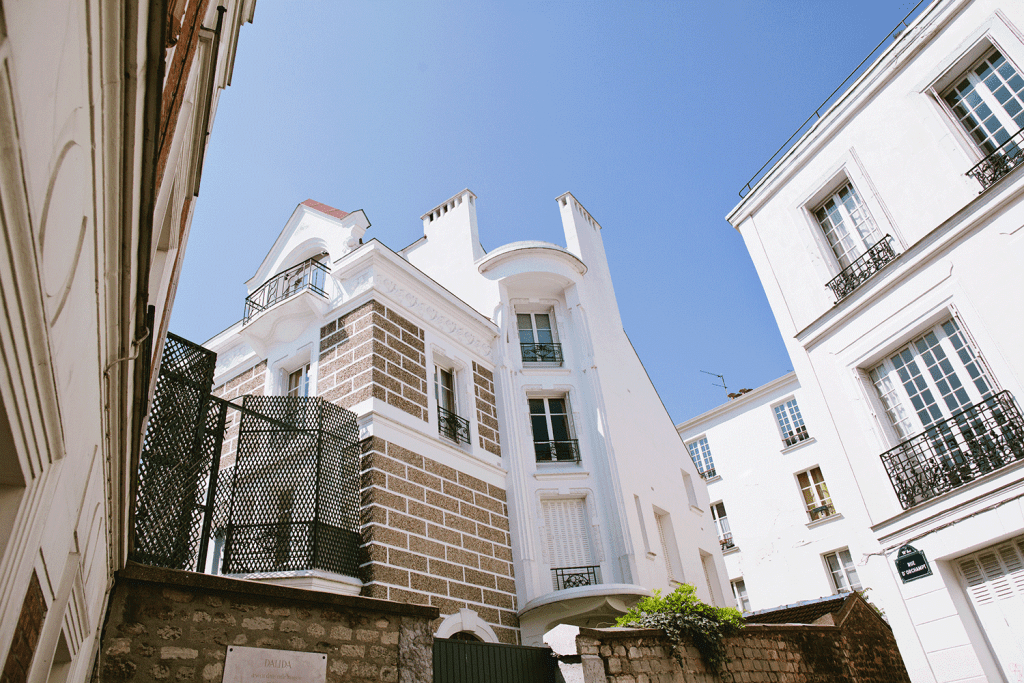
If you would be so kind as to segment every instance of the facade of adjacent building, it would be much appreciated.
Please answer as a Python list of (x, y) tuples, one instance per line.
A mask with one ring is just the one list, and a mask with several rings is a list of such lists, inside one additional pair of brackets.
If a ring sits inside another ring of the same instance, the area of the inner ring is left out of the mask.
[[(914, 681), (1024, 681), (1024, 420), (1022, 416), (1024, 261), (1024, 49), (1024, 5), (994, 0), (943, 0), (929, 5), (736, 206), (727, 218), (746, 240), (796, 372), (681, 426), (681, 435), (691, 446), (705, 436), (722, 483), (712, 483), (713, 498), (722, 500), (736, 550), (725, 558), (733, 581), (742, 579), (752, 609), (860, 586), (885, 610)], [(742, 450), (727, 424), (764, 433), (761, 445)], [(785, 597), (773, 580), (787, 567), (805, 595)], [(929, 570), (919, 560), (896, 569), (900, 555), (922, 551)], [(753, 469), (779, 486), (750, 486)], [(800, 432), (790, 398), (804, 423)]]
[(208, 134), (219, 95), (230, 79), (240, 26), (252, 18), (254, 1), (179, 0), (168, 3), (96, 3), (43, 0), (0, 3), (0, 377), (0, 680), (82, 681), (91, 675), (113, 573), (125, 565), (134, 475), (155, 352), (160, 349), (188, 232)]
[[(356, 414), (361, 446), (360, 522), (364, 555), (357, 576), (288, 565), (294, 537), (274, 540), (280, 551), (275, 571), (249, 572), (246, 578), (439, 607), (436, 637), (468, 637), (490, 642), (541, 644), (542, 635), (556, 624), (606, 625), (650, 590), (690, 581), (704, 599), (722, 605), (733, 601), (718, 576), (725, 574), (703, 485), (622, 328), (598, 224), (570, 193), (556, 199), (567, 243), (518, 242), (484, 253), (478, 238), (475, 195), (467, 189), (423, 215), (424, 237), (397, 253), (375, 240), (363, 241), (369, 222), (362, 210), (347, 213), (309, 199), (298, 206), (250, 281), (243, 319), (204, 344), (218, 354), (214, 394), (236, 402), (243, 396), (314, 396)], [(239, 424), (228, 423), (221, 466), (226, 477), (248, 457), (238, 447)], [(280, 485), (279, 514), (290, 518), (295, 493)], [(228, 568), (214, 541), (209, 569)]]

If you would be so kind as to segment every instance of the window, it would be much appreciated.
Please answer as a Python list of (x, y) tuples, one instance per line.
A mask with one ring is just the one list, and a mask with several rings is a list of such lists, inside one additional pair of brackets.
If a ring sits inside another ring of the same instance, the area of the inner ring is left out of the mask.
[(668, 580), (683, 583), (684, 579), (673, 527), (669, 514), (655, 509), (655, 515), (662, 552), (665, 562)]
[(681, 474), (688, 503), (693, 509), (699, 510), (699, 508), (695, 489), (692, 482), (692, 479), (688, 473), (681, 469)]
[(813, 212), (842, 270), (846, 268), (880, 241), (883, 237), (852, 184), (847, 182), (829, 197)]
[(836, 594), (863, 590), (849, 550), (842, 549), (835, 552), (826, 554), (823, 557), (831, 576), (832, 587)]
[(727, 550), (735, 547), (732, 534), (727, 517), (723, 501), (712, 504), (711, 509), (712, 517), (714, 521), (722, 550)]
[(537, 462), (580, 462), (577, 440), (571, 438), (571, 425), (568, 410), (568, 400), (565, 396), (554, 398), (532, 398), (528, 399), (536, 458)]
[(546, 544), (551, 565), (554, 590), (597, 584), (599, 580), (591, 546), (587, 512), (584, 498), (541, 501), (546, 531)]
[(731, 584), (733, 594), (740, 611), (745, 613), (750, 611), (750, 602), (748, 598), (747, 591), (745, 587), (745, 583), (743, 579), (731, 581)]
[(542, 313), (517, 313), (517, 324), (523, 363), (562, 363), (561, 345), (557, 343), (552, 322), (552, 316), (550, 312)]
[(869, 375), (888, 417), (900, 440), (905, 440), (993, 395), (993, 384), (977, 354), (968, 343), (957, 322), (950, 318), (895, 352), (869, 371)]
[(706, 436), (687, 444), (690, 455), (698, 471), (704, 479), (710, 479), (717, 475)]
[(812, 522), (832, 515), (835, 511), (825, 482), (819, 467), (815, 467), (809, 470), (797, 474), (797, 478), (803, 497), (809, 517)]
[(795, 398), (773, 407), (775, 415), (785, 447), (790, 447), (809, 438), (808, 433)]
[(470, 443), (469, 425), (468, 420), (457, 415), (457, 409), (454, 371), (435, 364), (434, 380), (435, 390), (435, 397), (438, 409), (438, 426), (440, 434), (457, 443)]
[(288, 375), (288, 382), (286, 396), (291, 397), (308, 397), (310, 394), (309, 390), (310, 384), (309, 376), (310, 364), (306, 364)]
[[(990, 155), (1024, 128), (1024, 80), (1014, 66), (997, 50), (993, 49), (986, 54), (949, 88), (941, 95), (954, 114), (985, 155)], [(1014, 142), (1002, 151), (1009, 157), (1021, 152)]]

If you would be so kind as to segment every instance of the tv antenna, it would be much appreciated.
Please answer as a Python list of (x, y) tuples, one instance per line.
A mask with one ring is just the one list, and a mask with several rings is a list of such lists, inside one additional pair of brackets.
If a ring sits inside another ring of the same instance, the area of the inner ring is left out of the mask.
[(721, 380), (721, 384), (713, 384), (713, 386), (718, 386), (728, 391), (728, 389), (726, 385), (724, 376), (720, 374), (710, 372), (701, 370), (702, 373), (717, 377)]

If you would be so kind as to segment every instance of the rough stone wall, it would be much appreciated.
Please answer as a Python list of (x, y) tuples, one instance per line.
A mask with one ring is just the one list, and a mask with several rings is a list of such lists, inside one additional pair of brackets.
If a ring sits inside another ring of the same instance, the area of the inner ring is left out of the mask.
[(362, 527), (368, 562), (363, 567), (364, 594), (372, 597), (437, 606), (442, 615), (454, 614), (462, 608), (471, 608), (492, 627), (502, 642), (518, 644), (519, 636), (507, 507), (504, 490), (374, 436), (363, 442), (362, 481)]
[(347, 409), (372, 396), (424, 421), (428, 421), (427, 383), (424, 332), (413, 323), (377, 301), (370, 301), (324, 326), (321, 333), (317, 386), (317, 395)]
[[(264, 395), (266, 391), (267, 375), (267, 361), (263, 360), (258, 364), (212, 390), (212, 395), (226, 400), (233, 401), (243, 395)], [(241, 413), (236, 410), (229, 410), (226, 417), (225, 430), (222, 451), (221, 468), (227, 467), (234, 464), (237, 448), (237, 442)]]
[(432, 677), (432, 642), (425, 634), (438, 611), (429, 607), (395, 604), (361, 597), (334, 595), (200, 574), (132, 565), (117, 573), (94, 679), (106, 682), (129, 681), (222, 681), (227, 645), (326, 653), (328, 682), (429, 683)]
[(495, 455), (501, 456), (500, 450), (495, 392), (492, 372), (473, 361), (473, 376), (480, 446)]
[[(890, 627), (882, 621), (866, 601), (859, 599), (848, 600), (841, 616), (841, 624), (846, 642), (846, 647), (851, 667), (858, 681), (868, 682), (881, 681), (909, 681), (902, 658), (895, 644)], [(903, 679), (893, 672), (902, 672)]]
[(0, 676), (2, 683), (25, 683), (28, 679), (28, 675), (42, 629), (47, 608), (41, 585), (34, 570), (33, 570), (18, 620), (13, 640)]

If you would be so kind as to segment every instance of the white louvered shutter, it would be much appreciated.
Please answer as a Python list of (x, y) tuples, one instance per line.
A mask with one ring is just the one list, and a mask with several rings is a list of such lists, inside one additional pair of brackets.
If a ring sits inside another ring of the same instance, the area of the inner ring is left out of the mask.
[(981, 626), (1008, 680), (1024, 680), (1024, 537), (991, 547), (959, 559), (956, 563), (960, 570), (965, 591), (973, 605)]
[(583, 499), (546, 500), (542, 504), (547, 533), (548, 554), (552, 568), (561, 568), (593, 565), (591, 547), (587, 521), (585, 503)]
[(662, 553), (664, 558), (669, 581), (673, 581), (678, 580), (675, 574), (674, 568), (664, 526), (664, 516), (656, 513), (657, 527), (661, 545)]

